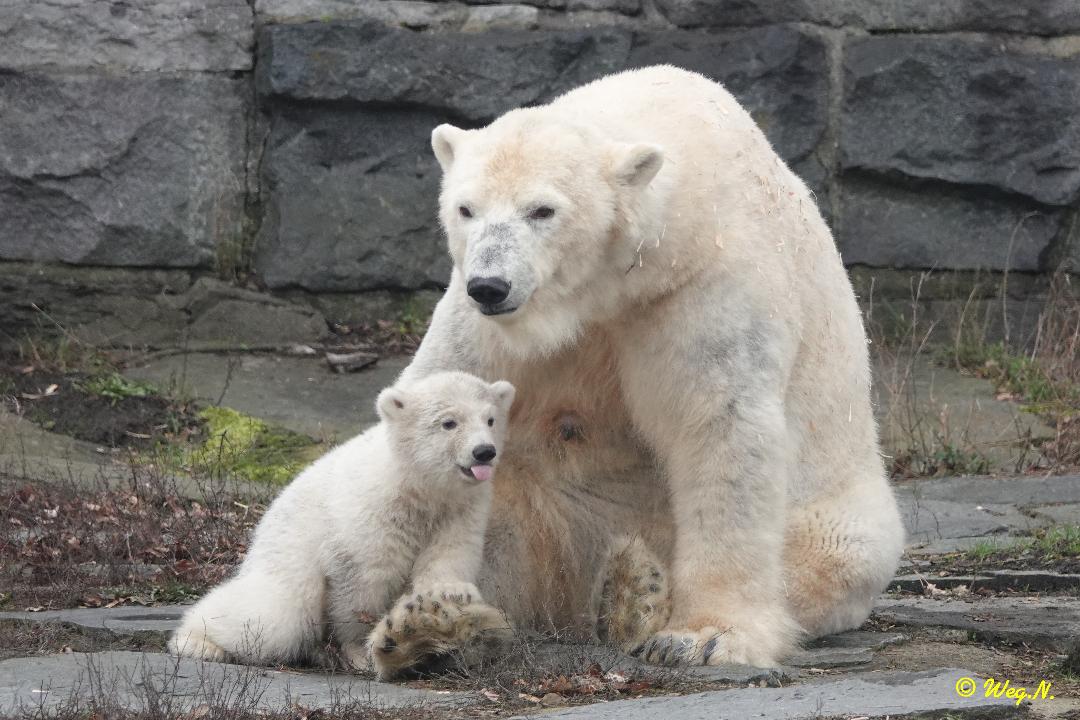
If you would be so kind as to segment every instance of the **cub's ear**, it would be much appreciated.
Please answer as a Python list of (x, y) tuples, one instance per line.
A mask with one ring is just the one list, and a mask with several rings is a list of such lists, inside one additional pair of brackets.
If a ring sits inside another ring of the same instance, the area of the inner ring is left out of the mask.
[(433, 130), (431, 138), (432, 149), (444, 173), (448, 172), (455, 157), (455, 149), (468, 131), (456, 127), (448, 124), (441, 124)]
[(640, 143), (631, 145), (618, 145), (615, 151), (615, 177), (619, 183), (633, 187), (643, 187), (649, 183), (660, 169), (664, 161), (663, 151), (659, 146), (646, 143)]
[(497, 402), (503, 410), (508, 412), (514, 400), (516, 393), (516, 389), (509, 381), (498, 381), (490, 385), (496, 396)]
[(389, 387), (380, 392), (376, 401), (376, 410), (381, 420), (385, 422), (392, 422), (401, 418), (408, 412), (413, 401), (406, 392), (396, 387)]

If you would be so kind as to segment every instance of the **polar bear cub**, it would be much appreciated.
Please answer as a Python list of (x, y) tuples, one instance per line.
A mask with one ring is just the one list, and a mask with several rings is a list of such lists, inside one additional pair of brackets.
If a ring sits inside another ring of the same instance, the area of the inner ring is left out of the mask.
[(372, 625), (411, 584), (413, 591), (462, 602), (477, 602), (481, 597), (474, 584), (479, 568), (492, 491), (492, 477), (503, 444), (515, 388), (505, 380), (489, 384), (464, 372), (445, 372), (383, 390), (375, 403), (382, 422), (318, 459), (279, 494), (257, 526), (248, 553), (235, 576), (213, 590), (186, 613), (168, 648), (175, 654), (214, 660), (231, 659), (262, 664), (298, 661), (317, 657), (327, 638), (338, 643), (344, 656), (357, 668), (370, 665), (365, 636)]

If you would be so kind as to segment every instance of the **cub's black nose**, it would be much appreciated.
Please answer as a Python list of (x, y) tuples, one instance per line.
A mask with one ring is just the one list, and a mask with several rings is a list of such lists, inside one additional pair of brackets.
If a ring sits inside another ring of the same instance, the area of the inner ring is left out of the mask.
[(489, 462), (496, 457), (496, 448), (490, 444), (483, 444), (475, 447), (472, 452), (473, 457), (480, 462)]
[(499, 277), (474, 277), (467, 282), (467, 292), (470, 297), (480, 304), (490, 306), (499, 304), (506, 300), (510, 292), (511, 284)]

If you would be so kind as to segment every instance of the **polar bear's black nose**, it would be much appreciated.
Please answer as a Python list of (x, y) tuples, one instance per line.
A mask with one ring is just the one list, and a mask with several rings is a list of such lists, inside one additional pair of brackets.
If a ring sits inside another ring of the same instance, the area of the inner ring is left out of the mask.
[(474, 277), (468, 281), (467, 286), (468, 295), (477, 302), (483, 305), (496, 305), (506, 300), (510, 292), (511, 284), (499, 277)]
[(475, 459), (480, 462), (489, 462), (496, 457), (496, 448), (490, 444), (485, 444), (474, 447), (472, 454)]

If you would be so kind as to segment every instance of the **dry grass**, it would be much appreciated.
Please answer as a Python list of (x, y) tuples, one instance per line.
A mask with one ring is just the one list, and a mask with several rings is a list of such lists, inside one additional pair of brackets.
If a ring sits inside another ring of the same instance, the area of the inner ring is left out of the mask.
[(976, 311), (976, 289), (972, 289), (955, 317), (927, 318), (923, 287), (933, 274), (925, 271), (912, 280), (909, 302), (904, 313), (880, 313), (871, 292), (866, 319), (876, 366), (886, 371), (876, 379), (889, 400), (889, 413), (883, 424), (900, 435), (898, 452), (890, 460), (894, 477), (914, 477), (953, 474), (986, 474), (994, 469), (969, 430), (977, 410), (974, 406), (967, 417), (948, 408), (935, 415), (928, 412), (915, 379), (918, 366), (931, 363), (949, 366), (962, 372), (993, 381), (999, 400), (1017, 402), (1023, 411), (1034, 413), (1056, 430), (1056, 437), (1048, 442), (1036, 442), (1018, 423), (1015, 436), (1007, 442), (1014, 447), (1015, 462), (1009, 471), (1069, 473), (1080, 468), (1080, 293), (1069, 275), (1054, 277), (1032, 332), (1022, 337), (1009, 327), (1009, 311), (1008, 276), (1002, 278), (997, 300)]
[(132, 465), (126, 482), (69, 479), (47, 482), (0, 473), (0, 587), (6, 588), (0, 602), (7, 608), (92, 606), (187, 601), (221, 580), (239, 562), (246, 550), (247, 536), (264, 509), (257, 499), (240, 498), (224, 490), (224, 483), (204, 481), (193, 499), (153, 466)]

